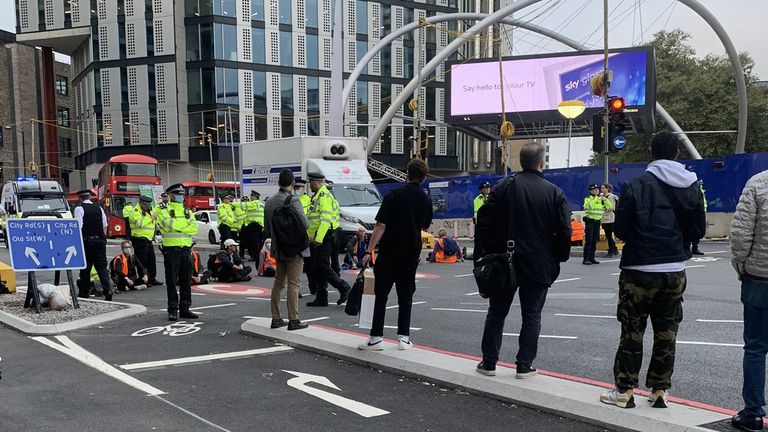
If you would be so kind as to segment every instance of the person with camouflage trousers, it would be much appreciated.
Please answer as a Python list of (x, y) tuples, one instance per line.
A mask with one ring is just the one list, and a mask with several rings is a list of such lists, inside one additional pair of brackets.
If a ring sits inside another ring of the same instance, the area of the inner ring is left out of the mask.
[(679, 139), (673, 133), (661, 132), (653, 137), (650, 150), (652, 161), (644, 174), (625, 183), (622, 187), (614, 224), (616, 236), (625, 241), (620, 267), (617, 318), (621, 325), (621, 336), (614, 363), (615, 388), (601, 394), (600, 401), (627, 409), (635, 406), (633, 394), (638, 385), (643, 353), (643, 338), (648, 318), (650, 318), (654, 334), (654, 344), (645, 384), (650, 390), (649, 401), (654, 408), (666, 408), (675, 360), (676, 337), (679, 325), (683, 318), (683, 297), (686, 287), (685, 261), (691, 258), (690, 242), (703, 238), (706, 228), (704, 206), (696, 175), (677, 162)]

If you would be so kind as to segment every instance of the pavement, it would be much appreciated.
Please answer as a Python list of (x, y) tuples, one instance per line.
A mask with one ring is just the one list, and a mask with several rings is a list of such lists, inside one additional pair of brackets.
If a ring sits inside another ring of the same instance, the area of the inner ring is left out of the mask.
[[(258, 277), (246, 284), (214, 284), (194, 288), (193, 305), (202, 316), (193, 322), (167, 328), (164, 286), (115, 296), (116, 301), (146, 306), (147, 314), (66, 333), (64, 341), (49, 335), (47, 342), (22, 336), (10, 329), (0, 329), (0, 371), (0, 417), (9, 430), (151, 430), (252, 430), (256, 421), (263, 430), (283, 429), (287, 423), (308, 430), (398, 429), (411, 430), (502, 430), (524, 422), (542, 430), (619, 430), (616, 424), (596, 426), (583, 421), (583, 416), (567, 412), (553, 413), (511, 402), (515, 397), (500, 397), (429, 375), (419, 377), (393, 367), (371, 367), (301, 349), (293, 349), (239, 333), (244, 322), (270, 316), (268, 300), (273, 279)], [(742, 323), (738, 284), (731, 269), (726, 243), (704, 243), (701, 248), (708, 254), (689, 263), (684, 322), (681, 326), (672, 395), (695, 407), (724, 416), (740, 408)], [(620, 330), (615, 319), (618, 261), (608, 260), (599, 266), (583, 267), (579, 260), (571, 259), (550, 291), (544, 313), (537, 367), (569, 382), (589, 383), (597, 388), (583, 391), (579, 399), (593, 405), (601, 387), (612, 381), (612, 364)], [(416, 346), (436, 350), (473, 362), (478, 354), (487, 301), (477, 296), (469, 263), (450, 265), (422, 264), (419, 269), (411, 334)], [(357, 319), (344, 314), (341, 306), (314, 309), (303, 306), (311, 297), (301, 300), (301, 319), (361, 339), (366, 332), (355, 327)], [(520, 318), (514, 305), (508, 320), (501, 361), (513, 363)], [(366, 417), (330, 401), (359, 407), (350, 400), (389, 413)], [(396, 295), (391, 295), (385, 335), (394, 338), (396, 319)], [(41, 401), (58, 407), (41, 420), (35, 404)], [(108, 245), (110, 257), (118, 251), (118, 245)], [(7, 250), (0, 248), (0, 261), (7, 260)], [(352, 282), (355, 271), (343, 275)]]

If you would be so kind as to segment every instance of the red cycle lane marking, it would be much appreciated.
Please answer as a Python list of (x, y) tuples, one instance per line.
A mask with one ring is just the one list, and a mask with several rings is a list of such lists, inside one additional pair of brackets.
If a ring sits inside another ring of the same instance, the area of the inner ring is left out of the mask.
[[(538, 373), (542, 375), (595, 386), (605, 388), (614, 388), (613, 384), (591, 379), (555, 372), (547, 371), (539, 369)], [(737, 414), (736, 411), (700, 402), (670, 396), (669, 400), (675, 403), (731, 416)], [(414, 348), (469, 360), (480, 361), (483, 359), (477, 356), (449, 351), (437, 348), (417, 344)], [(337, 332), (364, 337), (368, 336), (357, 332), (322, 325), (314, 324), (314, 326)], [(505, 367), (515, 369), (516, 365), (512, 363), (502, 362), (498, 362), (497, 366)], [(645, 390), (636, 389), (634, 393), (642, 396), (646, 396), (650, 393)], [(384, 339), (386, 343), (397, 344), (395, 340)]]
[(192, 286), (192, 290), (198, 292), (210, 294), (247, 296), (268, 297), (271, 295), (271, 289), (264, 288), (255, 286), (234, 284), (220, 284), (215, 283), (211, 284), (199, 285)]

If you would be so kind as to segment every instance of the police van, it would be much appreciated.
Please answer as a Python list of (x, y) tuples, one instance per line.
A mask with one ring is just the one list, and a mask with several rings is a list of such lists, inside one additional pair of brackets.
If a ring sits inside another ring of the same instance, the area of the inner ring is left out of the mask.
[(5, 221), (10, 218), (73, 218), (72, 214), (66, 200), (66, 194), (59, 182), (52, 180), (39, 180), (33, 177), (29, 178), (19, 177), (14, 181), (5, 182), (0, 197), (0, 204), (2, 208), (2, 235), (7, 248), (8, 242), (5, 227)]

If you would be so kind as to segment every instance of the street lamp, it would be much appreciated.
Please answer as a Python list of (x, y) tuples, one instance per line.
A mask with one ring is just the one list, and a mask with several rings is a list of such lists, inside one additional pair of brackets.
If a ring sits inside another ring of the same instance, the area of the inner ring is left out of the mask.
[(583, 101), (575, 100), (561, 102), (558, 106), (558, 112), (568, 120), (568, 134), (567, 159), (566, 161), (568, 169), (570, 166), (571, 144), (572, 127), (573, 120), (583, 113), (585, 110), (585, 104)]
[[(23, 127), (20, 130), (22, 138), (22, 164), (24, 175), (25, 179), (27, 175), (26, 157), (25, 146), (25, 137)], [(11, 126), (4, 126), (4, 129), (9, 130), (11, 130), (17, 126), (15, 125)]]

